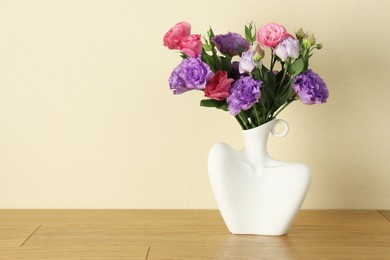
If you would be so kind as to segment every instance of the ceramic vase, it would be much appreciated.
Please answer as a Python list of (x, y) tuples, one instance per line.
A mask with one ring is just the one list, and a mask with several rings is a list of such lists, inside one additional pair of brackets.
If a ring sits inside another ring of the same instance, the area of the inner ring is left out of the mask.
[[(275, 119), (258, 127), (242, 131), (244, 142), (244, 148), (238, 151), (223, 143), (217, 143), (213, 145), (209, 153), (208, 162), (209, 177), (218, 207), (227, 227), (232, 234), (252, 234), (277, 236), (287, 234), (290, 227), (303, 202), (309, 187), (311, 176), (309, 168), (305, 164), (283, 162), (272, 159), (267, 152), (267, 141), (270, 133), (276, 137), (284, 137), (288, 132), (288, 123), (281, 119)], [(285, 127), (283, 132), (278, 132), (274, 129), (277, 124), (281, 124)]]

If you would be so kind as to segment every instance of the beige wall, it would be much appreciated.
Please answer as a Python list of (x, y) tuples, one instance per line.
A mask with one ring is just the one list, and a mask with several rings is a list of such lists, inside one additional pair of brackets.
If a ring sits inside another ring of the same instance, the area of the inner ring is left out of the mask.
[(390, 16), (390, 1), (228, 1), (224, 0), (210, 1), (8, 1), (0, 0), (0, 208), (216, 208), (207, 175), (207, 154), (211, 145), (218, 141), (224, 141), (240, 149), (242, 145), (240, 129), (234, 118), (226, 113), (199, 107), (200, 91), (173, 97), (168, 87), (167, 78), (180, 59), (177, 54), (162, 47), (162, 35), (176, 22), (186, 20), (192, 24), (194, 33), (205, 33), (210, 24), (218, 34), (230, 31), (243, 32), (243, 25), (253, 20), (259, 27), (273, 20), (281, 23), (292, 33), (301, 26), (315, 33), (318, 39), (325, 47), (312, 58), (312, 66), (326, 81), (330, 90), (330, 100), (325, 106), (306, 106), (297, 102), (280, 116), (289, 121), (291, 130), (288, 136), (282, 139), (271, 138), (269, 150), (274, 158), (289, 161), (303, 162), (309, 165), (313, 174), (312, 184), (303, 208), (318, 208), (390, 209), (390, 101)]

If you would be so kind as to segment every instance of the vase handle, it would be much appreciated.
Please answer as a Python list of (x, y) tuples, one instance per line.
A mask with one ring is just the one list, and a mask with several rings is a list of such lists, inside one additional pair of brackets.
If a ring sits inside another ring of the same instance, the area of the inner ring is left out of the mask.
[[(271, 131), (272, 135), (278, 138), (282, 138), (282, 137), (286, 136), (289, 130), (289, 126), (287, 122), (288, 121), (286, 121), (282, 119), (277, 119), (276, 118), (275, 123)], [(284, 130), (282, 132), (278, 132), (275, 130), (275, 126), (279, 124), (282, 124), (284, 126)]]

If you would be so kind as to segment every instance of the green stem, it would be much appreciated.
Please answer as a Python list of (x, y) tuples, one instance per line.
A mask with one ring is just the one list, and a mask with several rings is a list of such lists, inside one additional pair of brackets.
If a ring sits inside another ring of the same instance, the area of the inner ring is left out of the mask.
[(245, 127), (244, 130), (249, 129), (250, 129), (250, 127), (249, 123), (247, 119), (243, 114), (243, 112), (240, 112), (238, 115), (238, 116), (242, 121)]
[(276, 60), (274, 56), (273, 51), (271, 51), (271, 63), (270, 70), (272, 73), (273, 69), (273, 68), (275, 64)]
[(285, 78), (288, 68), (289, 64), (287, 63), (286, 63), (287, 65), (285, 69), (284, 70), (282, 78), (280, 84), (280, 86), (277, 91), (276, 96), (279, 94), (279, 90), (282, 88), (284, 80), (285, 80)]
[(291, 84), (294, 79), (293, 75), (292, 77), (291, 75), (290, 79), (285, 86), (286, 87), (284, 90), (283, 88), (282, 94), (286, 89), (287, 87), (288, 88), (290, 84)]
[(263, 76), (262, 69), (262, 65), (261, 61), (256, 61), (256, 64), (260, 74), (260, 78), (263, 79), (264, 79)]
[(261, 125), (260, 124), (260, 122), (259, 113), (257, 108), (257, 104), (254, 104), (253, 109), (254, 107), (255, 117), (256, 115), (257, 126)]
[(239, 123), (242, 129), (245, 130), (245, 128), (246, 130), (245, 125), (242, 121), (238, 115), (234, 117), (236, 118), (236, 119)]
[(294, 94), (294, 96), (283, 105), (276, 113), (273, 117), (276, 118), (277, 115), (282, 111), (289, 105), (294, 101), (295, 101), (296, 94)]

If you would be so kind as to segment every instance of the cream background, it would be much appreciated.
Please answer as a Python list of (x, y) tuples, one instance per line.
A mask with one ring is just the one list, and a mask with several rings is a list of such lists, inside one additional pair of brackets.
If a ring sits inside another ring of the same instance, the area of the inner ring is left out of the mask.
[(207, 177), (207, 154), (211, 145), (218, 141), (224, 141), (239, 149), (242, 145), (240, 129), (234, 118), (223, 112), (199, 107), (201, 93), (192, 92), (179, 96), (172, 96), (167, 80), (170, 73), (180, 60), (179, 55), (162, 47), (162, 35), (178, 21), (186, 20), (192, 24), (192, 32), (204, 34), (210, 25), (219, 33), (234, 31), (242, 33), (244, 24), (252, 20), (259, 26), (275, 20), (293, 32), (301, 27), (314, 33), (325, 48), (313, 56), (311, 67), (325, 79), (330, 89), (330, 99), (326, 105), (306, 106), (297, 102), (280, 115), (290, 123), (290, 134), (282, 139), (271, 138), (269, 148), (271, 155), (280, 160), (303, 162), (311, 167), (313, 175), (312, 184), (303, 207), (314, 209), (390, 209), (390, 119), (390, 65), (390, 1), (228, 1), (224, 0), (202, 1), (0, 1), (0, 208), (166, 208), (183, 209), (192, 208), (207, 209), (216, 207)]

